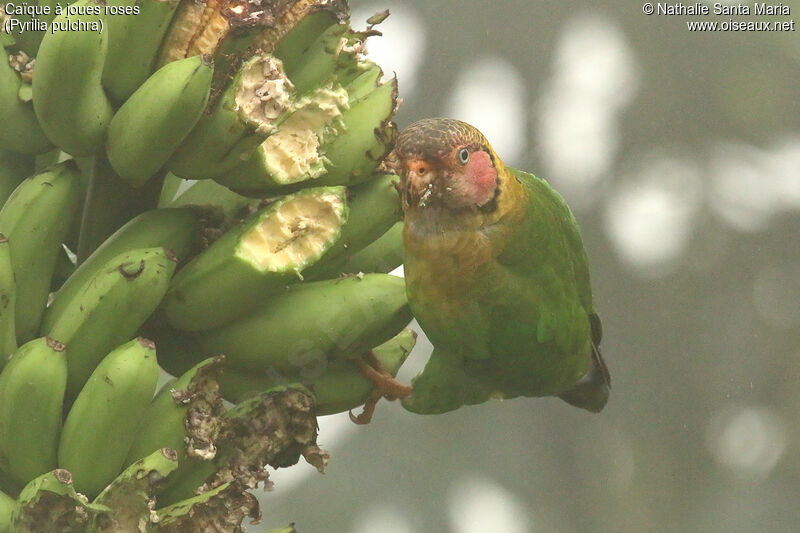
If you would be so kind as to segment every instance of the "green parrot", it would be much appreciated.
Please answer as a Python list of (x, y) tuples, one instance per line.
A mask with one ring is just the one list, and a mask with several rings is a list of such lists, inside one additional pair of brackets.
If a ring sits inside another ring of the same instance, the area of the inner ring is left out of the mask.
[(448, 118), (423, 119), (403, 129), (387, 162), (400, 176), (399, 188), (404, 212), (405, 281), (410, 308), (435, 348), (424, 370), (412, 382), (413, 392), (402, 400), (407, 410), (424, 414), (441, 413), (496, 398), (558, 396), (570, 404), (598, 413), (606, 404), (610, 390), (610, 376), (598, 348), (602, 326), (593, 306), (587, 259), (576, 220), (561, 196), (540, 178), (505, 166), (483, 135), (471, 125)]

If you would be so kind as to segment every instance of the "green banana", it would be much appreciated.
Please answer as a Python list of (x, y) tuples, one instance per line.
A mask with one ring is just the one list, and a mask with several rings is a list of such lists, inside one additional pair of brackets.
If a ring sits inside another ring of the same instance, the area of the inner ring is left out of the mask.
[(161, 484), (167, 476), (177, 468), (178, 460), (175, 450), (168, 448), (162, 448), (133, 463), (114, 479), (98, 496), (93, 503), (106, 506), (110, 509), (109, 513), (96, 515), (86, 533), (113, 533), (123, 531), (142, 531), (144, 525), (152, 526), (153, 489)]
[(345, 197), (346, 190), (341, 187), (307, 189), (278, 200), (256, 213), (239, 226), (228, 232), (195, 258), (177, 274), (166, 296), (162, 307), (170, 324), (177, 329), (192, 331), (211, 328), (228, 322), (246, 313), (271, 293), (277, 292), (288, 283), (299, 280), (302, 270), (320, 258), (338, 237), (348, 213)]
[(398, 93), (396, 78), (380, 85), (364, 96), (351, 104), (349, 109), (344, 112), (341, 118), (344, 128), (343, 133), (332, 138), (331, 142), (321, 145), (320, 150), (327, 160), (326, 167), (327, 173), (316, 180), (318, 185), (353, 185), (368, 179), (378, 165), (388, 153), (393, 145), (396, 127), (391, 120), (396, 110)]
[[(256, 209), (260, 200), (246, 197), (238, 194), (212, 180), (187, 180), (188, 188), (184, 189), (179, 195), (169, 199), (162, 199), (160, 205), (166, 207), (199, 206), (220, 209), (224, 217), (229, 220), (237, 218), (248, 209)], [(181, 179), (173, 176), (177, 180)]]
[(320, 144), (337, 135), (342, 128), (341, 119), (343, 111), (347, 109), (348, 95), (341, 86), (328, 84), (309, 93), (295, 102), (295, 110), (279, 125), (277, 130), (254, 150), (244, 156), (242, 162), (225, 173), (215, 178), (217, 182), (243, 194), (254, 195), (293, 191), (304, 186), (325, 172), (325, 160), (319, 150)]
[(311, 1), (315, 5), (301, 17), (285, 35), (279, 38), (268, 33), (265, 37), (268, 42), (261, 44), (267, 49), (274, 49), (274, 55), (279, 58), (287, 65), (292, 65), (295, 70), (302, 64), (306, 55), (321, 35), (332, 27), (337, 26), (346, 21), (348, 16), (346, 4), (342, 3), (338, 5), (334, 2), (320, 5), (315, 1)]
[(254, 520), (260, 519), (260, 513), (258, 501), (253, 494), (235, 483), (225, 483), (214, 488), (163, 508), (157, 511), (158, 521), (155, 530), (159, 533), (171, 533), (211, 531), (223, 531), (242, 532), (241, 525), (243, 520), (248, 517)]
[(154, 343), (146, 339), (136, 338), (111, 351), (98, 365), (76, 399), (65, 420), (58, 449), (58, 464), (73, 474), (77, 490), (91, 497), (98, 494), (123, 468), (130, 444), (139, 430), (140, 424), (155, 391), (158, 375), (158, 368)]
[(15, 327), (16, 283), (10, 253), (10, 245), (7, 237), (0, 232), (0, 371), (4, 367), (7, 357), (17, 349)]
[(53, 146), (37, 120), (33, 107), (30, 102), (26, 102), (20, 99), (20, 90), (23, 84), (20, 74), (9, 62), (9, 57), (5, 49), (0, 46), (0, 101), (0, 145), (4, 148), (26, 154), (39, 154), (51, 150)]
[(54, 166), (23, 181), (12, 194), (0, 211), (0, 231), (10, 240), (11, 258), (16, 280), (17, 291), (15, 314), (17, 342), (21, 344), (35, 337), (42, 317), (50, 288), (51, 282), (61, 246), (79, 209), (81, 188), (80, 175), (73, 162), (69, 161)]
[[(172, 448), (176, 453), (176, 459), (181, 466), (190, 456), (210, 460), (216, 453), (215, 444), (221, 428), (221, 417), (224, 410), (217, 383), (221, 369), (222, 356), (208, 359), (197, 364), (169, 386), (162, 388), (150, 404), (144, 417), (147, 422), (142, 426), (134, 439), (128, 452), (125, 464), (129, 464), (163, 447)], [(161, 360), (161, 346), (157, 344)]]
[[(313, 392), (315, 399), (315, 415), (322, 416), (351, 410), (365, 403), (373, 390), (373, 384), (349, 361), (332, 361), (309, 372), (299, 374), (279, 373), (272, 375), (258, 375), (227, 368), (219, 380), (221, 394), (227, 400), (235, 403), (273, 387), (293, 383), (303, 383)], [(385, 370), (394, 377), (416, 343), (416, 333), (409, 329), (405, 329), (391, 339), (379, 346), (372, 349), (375, 356)]]
[(208, 114), (203, 115), (193, 130), (175, 152), (167, 163), (167, 168), (177, 176), (188, 179), (202, 179), (216, 177), (239, 164), (244, 156), (251, 152), (277, 129), (277, 125), (287, 114), (293, 102), (294, 88), (284, 73), (281, 62), (269, 54), (260, 54), (245, 62), (229, 85)]
[(404, 279), (384, 274), (367, 275), (292, 285), (279, 294), (273, 296), (247, 316), (213, 330), (198, 333), (195, 337), (199, 346), (207, 353), (224, 353), (229, 366), (238, 370), (267, 374), (274, 372), (298, 372), (319, 366), (329, 359), (342, 359), (355, 356), (392, 338), (410, 322), (411, 316), (406, 299)]
[[(113, 114), (111, 105), (102, 88), (101, 77), (107, 49), (107, 33), (100, 30), (102, 16), (94, 14), (76, 14), (68, 16), (66, 11), (54, 19), (53, 26), (85, 23), (90, 29), (79, 31), (63, 30), (46, 33), (39, 49), (33, 80), (33, 100), (35, 113), (47, 137), (62, 150), (74, 156), (92, 155), (102, 148), (107, 128)], [(71, 6), (92, 10), (102, 8), (93, 0), (79, 0)]]
[(97, 365), (111, 349), (133, 336), (143, 323), (153, 312), (165, 293), (176, 266), (174, 258), (164, 248), (149, 248), (125, 252), (113, 258), (102, 267), (95, 276), (87, 280), (68, 303), (64, 305), (63, 311), (53, 322), (46, 334), (64, 341), (67, 345), (68, 376), (67, 387), (67, 401), (73, 399)]
[(109, 4), (122, 7), (129, 6), (139, 8), (136, 15), (126, 14), (110, 15), (105, 18), (106, 30), (109, 34), (108, 49), (102, 75), (102, 83), (108, 95), (117, 103), (125, 102), (133, 93), (154, 71), (160, 45), (167, 31), (180, 0), (118, 0)]
[(13, 512), (16, 506), (16, 501), (0, 490), (0, 533), (8, 533), (10, 530)]
[(336, 243), (326, 252), (322, 258), (303, 272), (304, 279), (311, 280), (328, 279), (338, 275), (349, 256), (376, 240), (401, 218), (402, 213), (397, 192), (395, 188), (395, 181), (400, 178), (393, 174), (378, 174), (366, 182), (348, 189), (348, 200), (349, 216)]
[(71, 473), (63, 469), (57, 469), (40, 476), (28, 483), (20, 493), (17, 504), (12, 515), (11, 531), (15, 533), (41, 533), (46, 526), (48, 531), (57, 531), (61, 533), (82, 533), (97, 514), (107, 513), (109, 509), (104, 506), (87, 503), (85, 496), (77, 493), (74, 487)]
[(348, 257), (340, 269), (340, 273), (345, 274), (372, 273), (387, 273), (392, 271), (403, 264), (403, 222), (398, 222), (372, 243)]
[(109, 161), (116, 172), (135, 187), (141, 186), (160, 169), (200, 119), (209, 97), (213, 68), (208, 57), (195, 56), (167, 64), (147, 79), (122, 106), (114, 116), (109, 126), (106, 148)]
[(24, 484), (36, 477), (55, 468), (57, 464), (57, 451), (61, 427), (62, 407), (67, 375), (67, 363), (64, 352), (65, 345), (49, 337), (35, 339), (20, 347), (13, 355), (0, 376), (0, 448), (8, 461), (9, 473), (19, 482)]
[[(311, 43), (304, 49), (301, 56), (295, 62), (290, 59), (284, 60), (285, 72), (294, 85), (298, 94), (303, 94), (312, 90), (323, 84), (332, 76), (337, 64), (339, 55), (345, 42), (345, 34), (349, 28), (348, 23), (338, 23), (328, 27)], [(280, 58), (280, 52), (276, 49), (276, 56)]]
[(2, 206), (16, 187), (27, 177), (33, 174), (35, 170), (35, 158), (30, 156), (0, 148), (0, 206)]
[(380, 85), (383, 72), (381, 68), (376, 64), (367, 60), (356, 62), (349, 72), (343, 73), (337, 72), (337, 79), (339, 83), (346, 87), (351, 104), (353, 104), (370, 93)]
[(50, 331), (55, 323), (71, 311), (67, 309), (84, 288), (85, 284), (97, 275), (108, 262), (120, 254), (138, 249), (154, 247), (163, 247), (169, 249), (180, 260), (185, 260), (199, 238), (200, 224), (198, 213), (194, 210), (186, 208), (178, 209), (156, 209), (140, 214), (119, 229), (78, 266), (76, 270), (67, 280), (55, 295), (42, 320), (42, 331)]

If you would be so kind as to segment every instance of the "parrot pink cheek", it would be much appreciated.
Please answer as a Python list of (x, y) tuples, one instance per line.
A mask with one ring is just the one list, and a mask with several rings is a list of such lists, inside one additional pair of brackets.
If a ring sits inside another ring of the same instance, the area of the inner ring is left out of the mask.
[(484, 205), (493, 198), (497, 184), (497, 170), (492, 164), (489, 154), (483, 151), (477, 151), (470, 154), (470, 159), (466, 166), (464, 174), (470, 187), (474, 202), (478, 205)]

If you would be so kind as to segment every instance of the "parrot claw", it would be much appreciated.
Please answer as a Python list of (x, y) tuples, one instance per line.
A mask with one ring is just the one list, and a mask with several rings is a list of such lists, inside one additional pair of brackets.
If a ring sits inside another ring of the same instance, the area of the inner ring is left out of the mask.
[(363, 359), (359, 358), (353, 361), (363, 375), (374, 384), (374, 389), (364, 406), (362, 413), (354, 416), (350, 411), (350, 419), (355, 423), (360, 425), (367, 424), (371, 421), (377, 402), (382, 398), (392, 401), (405, 398), (411, 395), (412, 388), (397, 381), (383, 366), (370, 349)]

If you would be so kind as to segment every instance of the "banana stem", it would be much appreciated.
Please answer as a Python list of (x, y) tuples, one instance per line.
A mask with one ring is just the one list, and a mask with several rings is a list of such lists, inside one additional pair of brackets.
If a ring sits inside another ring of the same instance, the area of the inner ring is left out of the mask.
[(105, 156), (96, 156), (89, 158), (78, 158), (77, 162), (86, 179), (87, 187), (84, 203), (77, 249), (77, 264), (79, 265), (103, 242), (117, 229), (139, 214), (157, 206), (159, 196), (166, 174), (165, 170), (160, 171), (141, 188), (133, 188), (116, 174)]

